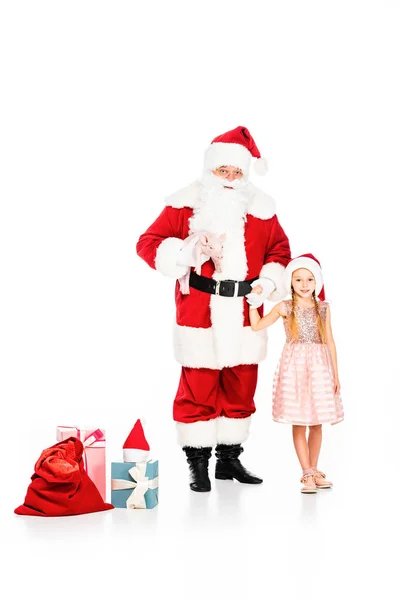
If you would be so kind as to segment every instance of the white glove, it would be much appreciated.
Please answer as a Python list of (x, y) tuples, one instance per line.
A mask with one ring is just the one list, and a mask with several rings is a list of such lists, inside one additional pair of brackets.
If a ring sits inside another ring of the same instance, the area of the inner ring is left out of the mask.
[[(181, 266), (194, 267), (196, 266), (195, 253), (195, 247), (199, 237), (193, 236), (188, 236), (184, 242), (183, 246), (179, 252), (177, 258), (177, 265)], [(204, 254), (201, 254), (201, 265), (208, 261), (210, 257)], [(192, 237), (191, 241), (188, 237)]]
[(274, 282), (272, 280), (265, 278), (260, 278), (256, 280), (251, 284), (252, 288), (259, 285), (263, 288), (262, 294), (252, 293), (246, 295), (247, 302), (253, 307), (256, 308), (260, 307), (265, 301), (269, 295), (273, 292), (276, 287)]

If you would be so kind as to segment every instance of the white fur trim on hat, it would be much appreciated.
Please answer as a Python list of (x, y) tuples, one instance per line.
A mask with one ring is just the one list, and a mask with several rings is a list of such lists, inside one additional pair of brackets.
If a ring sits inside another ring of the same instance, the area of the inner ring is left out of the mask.
[(254, 163), (254, 170), (256, 174), (262, 176), (266, 174), (268, 170), (268, 164), (266, 160), (267, 159), (261, 158), (256, 159)]
[(139, 449), (123, 448), (123, 462), (142, 462), (147, 461), (147, 459), (149, 455), (149, 451)]
[(288, 294), (292, 293), (291, 292), (291, 286), (292, 276), (293, 272), (299, 269), (303, 268), (308, 270), (314, 275), (316, 284), (315, 293), (317, 297), (321, 291), (323, 284), (323, 280), (322, 271), (318, 263), (314, 260), (308, 257), (299, 257), (290, 261), (285, 270), (284, 277), (285, 286)]
[(206, 169), (214, 170), (222, 166), (233, 166), (241, 169), (244, 175), (248, 175), (252, 156), (249, 152), (242, 144), (215, 142), (209, 146), (205, 153), (204, 165)]

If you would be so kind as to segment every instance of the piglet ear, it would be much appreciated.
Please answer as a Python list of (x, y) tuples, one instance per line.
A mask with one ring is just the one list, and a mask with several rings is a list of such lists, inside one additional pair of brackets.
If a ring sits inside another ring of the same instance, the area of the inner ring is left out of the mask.
[(200, 233), (199, 240), (200, 238), (200, 243), (203, 245), (207, 244), (208, 240), (207, 236), (203, 233)]
[(226, 232), (225, 232), (219, 236), (219, 240), (222, 242), (224, 242), (226, 238)]

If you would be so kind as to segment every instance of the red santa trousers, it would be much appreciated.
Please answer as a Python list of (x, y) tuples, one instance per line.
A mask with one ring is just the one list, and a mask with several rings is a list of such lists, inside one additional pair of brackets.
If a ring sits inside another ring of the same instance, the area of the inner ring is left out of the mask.
[(178, 435), (181, 445), (206, 446), (218, 443), (240, 443), (247, 438), (250, 417), (255, 411), (254, 396), (257, 384), (258, 364), (236, 366), (219, 370), (203, 368), (196, 368), (182, 367), (182, 372), (173, 408), (173, 418), (179, 425)]

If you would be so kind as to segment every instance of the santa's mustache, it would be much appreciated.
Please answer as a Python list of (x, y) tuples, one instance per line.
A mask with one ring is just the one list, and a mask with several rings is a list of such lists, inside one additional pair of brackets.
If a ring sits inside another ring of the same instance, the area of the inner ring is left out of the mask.
[(205, 188), (219, 190), (224, 189), (231, 188), (235, 190), (240, 190), (244, 191), (248, 185), (248, 181), (243, 178), (230, 181), (222, 177), (216, 175), (210, 171), (206, 170), (202, 175), (201, 182)]

